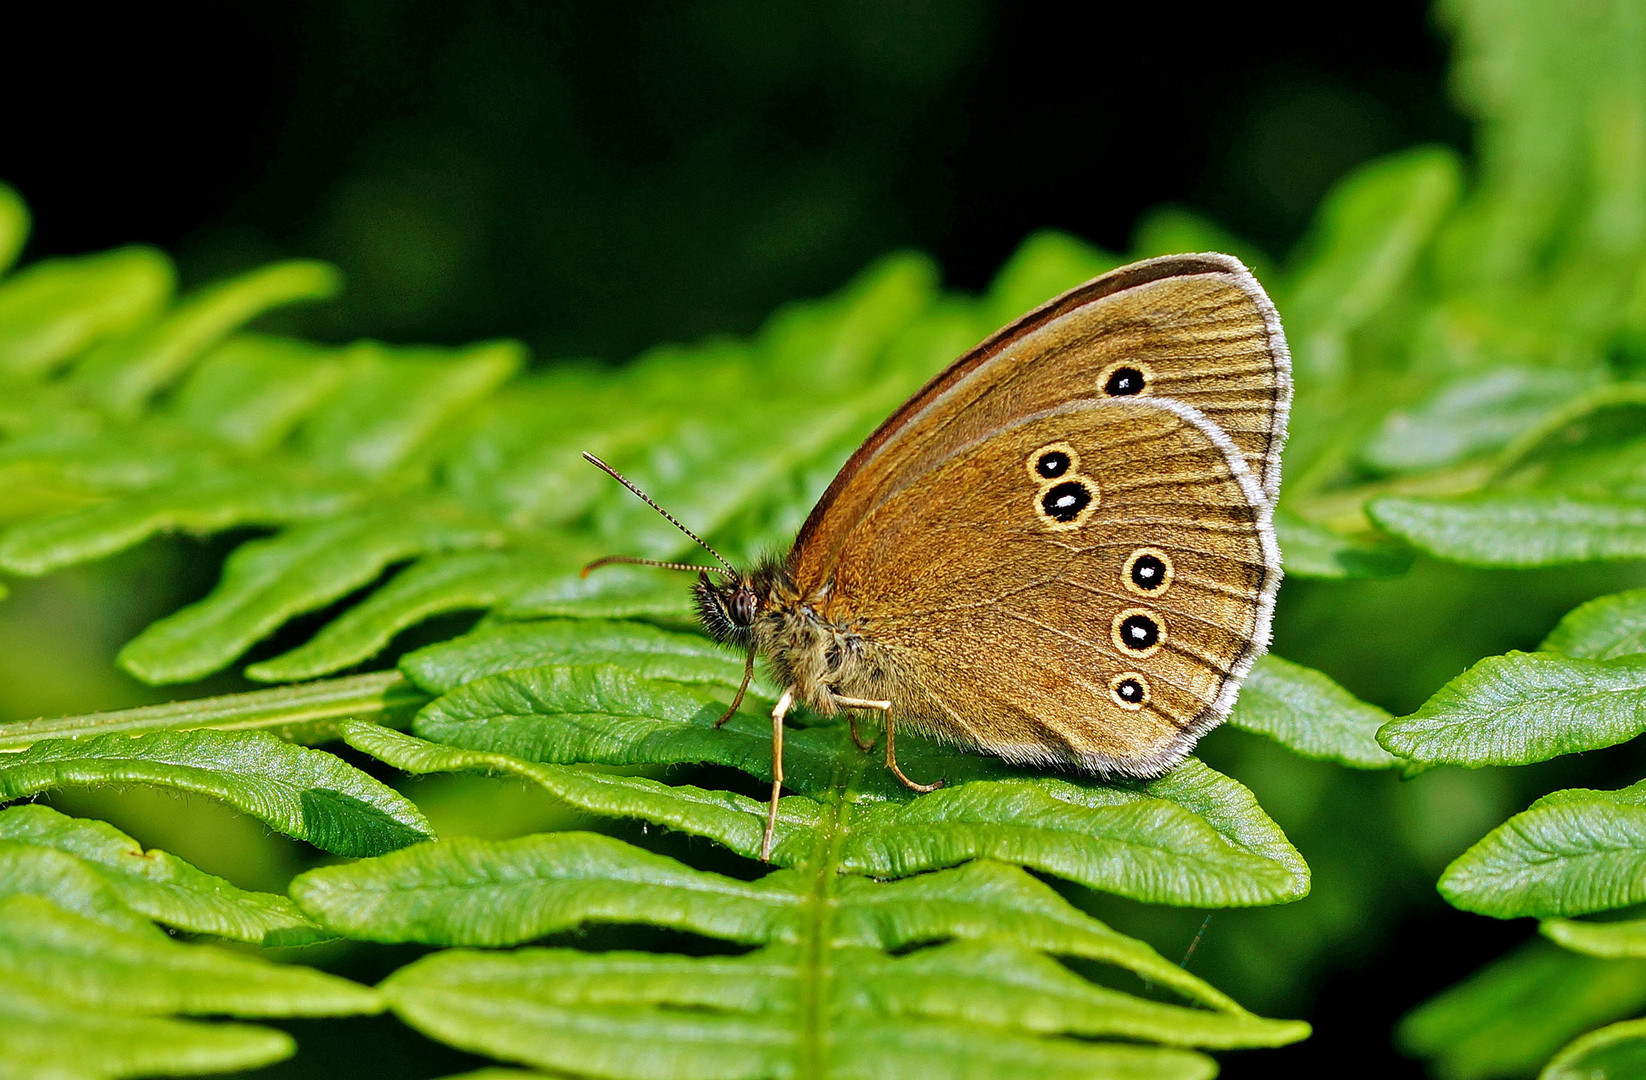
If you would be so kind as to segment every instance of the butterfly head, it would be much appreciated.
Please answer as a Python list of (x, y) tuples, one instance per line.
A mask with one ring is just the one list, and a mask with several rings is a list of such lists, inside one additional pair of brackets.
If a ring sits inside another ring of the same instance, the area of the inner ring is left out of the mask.
[(747, 647), (753, 642), (755, 622), (763, 605), (761, 593), (751, 575), (724, 576), (718, 581), (706, 571), (701, 573), (693, 590), (699, 618), (705, 628), (716, 641)]

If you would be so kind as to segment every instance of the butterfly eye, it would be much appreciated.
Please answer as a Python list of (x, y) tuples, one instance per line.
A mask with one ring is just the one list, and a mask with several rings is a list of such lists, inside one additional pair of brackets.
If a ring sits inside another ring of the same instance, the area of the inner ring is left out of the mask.
[(1128, 365), (1118, 365), (1110, 370), (1102, 385), (1105, 393), (1113, 397), (1139, 395), (1145, 388), (1147, 379), (1144, 372), (1139, 367)]
[(1129, 557), (1122, 572), (1123, 583), (1130, 591), (1143, 595), (1155, 596), (1163, 594), (1171, 585), (1174, 574), (1172, 562), (1166, 552), (1156, 548), (1139, 548)]
[(1148, 681), (1142, 674), (1135, 672), (1125, 672), (1114, 677), (1109, 685), (1112, 700), (1121, 707), (1133, 711), (1139, 710), (1147, 704), (1151, 697)]
[(757, 599), (753, 590), (745, 588), (739, 588), (732, 595), (728, 613), (732, 621), (739, 627), (747, 627), (753, 623), (757, 606)]
[(1129, 609), (1117, 615), (1112, 628), (1112, 641), (1125, 652), (1138, 657), (1148, 656), (1158, 650), (1165, 636), (1165, 631), (1157, 616), (1143, 609)]

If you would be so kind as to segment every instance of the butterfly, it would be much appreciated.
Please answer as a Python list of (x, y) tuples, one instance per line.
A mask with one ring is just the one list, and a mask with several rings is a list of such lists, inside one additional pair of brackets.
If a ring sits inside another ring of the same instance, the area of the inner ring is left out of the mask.
[(719, 568), (610, 555), (584, 569), (619, 561), (697, 572), (694, 597), (704, 629), (746, 656), (743, 682), (719, 726), (736, 713), (761, 656), (783, 690), (771, 714), (774, 779), (760, 857), (770, 858), (781, 786), (784, 719), (798, 705), (827, 716), (846, 712), (853, 740), (867, 752), (856, 719), (873, 714), (883, 723), (885, 765), (907, 788), (927, 793), (943, 783), (911, 780), (896, 762), (895, 735), (900, 726), (1022, 765), (1147, 778), (1169, 771), (1231, 710), (1242, 681), (1267, 647), (1282, 567), (1271, 519), (1292, 392), (1289, 354), (1278, 315), (1261, 286), (1237, 259), (1212, 253), (1157, 258), (1127, 265), (1075, 287), (995, 333), (933, 378), (888, 418), (847, 461), (811, 512), (786, 556), (739, 570), (599, 458), (583, 455), (649, 503), (718, 560)]

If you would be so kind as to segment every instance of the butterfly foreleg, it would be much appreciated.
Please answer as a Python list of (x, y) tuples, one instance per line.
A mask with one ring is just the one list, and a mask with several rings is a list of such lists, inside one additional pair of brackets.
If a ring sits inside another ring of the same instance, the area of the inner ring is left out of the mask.
[(875, 746), (875, 741), (872, 737), (866, 740), (859, 734), (856, 721), (858, 717), (853, 713), (848, 713), (848, 727), (850, 736), (855, 745), (863, 752), (871, 752)]
[(786, 689), (772, 710), (773, 740), (773, 777), (770, 802), (761, 846), (760, 857), (762, 861), (769, 861), (774, 842), (780, 792), (784, 778), (782, 756), (784, 719), (793, 702), (793, 693), (791, 689)]
[[(900, 782), (910, 789), (920, 793), (929, 793), (945, 785), (942, 779), (930, 784), (919, 784), (908, 778), (897, 764), (895, 753), (895, 724), (889, 700), (880, 700), (836, 697), (835, 702), (842, 707), (874, 709), (882, 712), (886, 733), (886, 748), (885, 765)], [(872, 748), (872, 743), (867, 747), (859, 740), (858, 745), (866, 750)], [(854, 727), (852, 734), (855, 741), (856, 735)]]
[(871, 738), (866, 741), (858, 732), (856, 713), (848, 710), (847, 714), (849, 734), (852, 740), (859, 749), (866, 753), (872, 751), (875, 745), (875, 740)]
[(714, 727), (718, 728), (724, 725), (738, 711), (753, 677), (756, 652), (752, 649), (746, 654), (745, 669), (741, 683), (730, 705), (723, 715), (715, 722)]

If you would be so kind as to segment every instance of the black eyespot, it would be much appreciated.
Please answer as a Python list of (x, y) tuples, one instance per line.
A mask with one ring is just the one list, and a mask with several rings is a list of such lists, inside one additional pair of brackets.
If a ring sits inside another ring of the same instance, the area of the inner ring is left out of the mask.
[(1133, 614), (1122, 619), (1119, 629), (1119, 638), (1122, 645), (1129, 650), (1140, 652), (1153, 648), (1160, 641), (1160, 631), (1159, 624), (1147, 615)]
[(1068, 454), (1059, 450), (1053, 450), (1043, 454), (1036, 463), (1036, 471), (1039, 476), (1048, 479), (1054, 479), (1066, 473), (1070, 467), (1071, 460)]
[(1145, 380), (1142, 372), (1135, 367), (1123, 366), (1113, 370), (1106, 381), (1104, 387), (1105, 392), (1111, 396), (1131, 396), (1139, 394), (1144, 388)]
[(1133, 560), (1130, 570), (1131, 581), (1142, 591), (1151, 592), (1160, 589), (1165, 582), (1167, 569), (1163, 560), (1153, 554), (1142, 554)]
[(1142, 673), (1127, 670), (1116, 675), (1109, 682), (1111, 700), (1120, 707), (1132, 711), (1141, 710), (1151, 699), (1150, 687), (1147, 679)]
[(1092, 499), (1091, 493), (1083, 483), (1071, 480), (1054, 485), (1045, 491), (1041, 497), (1041, 506), (1045, 513), (1056, 521), (1067, 522), (1074, 520), (1090, 503)]

